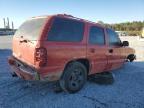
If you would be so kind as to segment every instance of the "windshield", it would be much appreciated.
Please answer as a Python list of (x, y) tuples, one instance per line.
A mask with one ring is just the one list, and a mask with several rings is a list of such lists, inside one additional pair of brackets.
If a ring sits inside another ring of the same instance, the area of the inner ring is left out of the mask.
[(39, 36), (41, 30), (44, 24), (45, 24), (46, 18), (40, 18), (36, 19), (32, 19), (25, 22), (20, 26), (15, 35), (15, 37), (19, 37), (23, 36), (23, 38), (31, 40), (37, 40)]

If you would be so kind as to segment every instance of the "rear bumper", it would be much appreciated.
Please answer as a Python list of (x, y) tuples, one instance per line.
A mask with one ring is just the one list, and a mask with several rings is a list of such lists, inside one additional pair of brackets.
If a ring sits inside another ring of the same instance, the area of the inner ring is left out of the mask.
[[(19, 77), (26, 80), (35, 80), (50, 81), (56, 81), (60, 79), (62, 74), (62, 72), (57, 71), (60, 69), (55, 68), (53, 68), (49, 67), (51, 68), (41, 69), (43, 68), (38, 69), (38, 70), (30, 66), (23, 63), (15, 58), (16, 57), (11, 56), (8, 58), (8, 62), (10, 66), (12, 71), (12, 75), (15, 76), (17, 75)], [(48, 73), (45, 73), (46, 72)]]
[(12, 73), (14, 73), (21, 78), (27, 80), (39, 80), (40, 79), (38, 73), (37, 72), (32, 70), (30, 67), (26, 67), (22, 64), (17, 61), (13, 56), (12, 56), (8, 58), (8, 62), (12, 70)]

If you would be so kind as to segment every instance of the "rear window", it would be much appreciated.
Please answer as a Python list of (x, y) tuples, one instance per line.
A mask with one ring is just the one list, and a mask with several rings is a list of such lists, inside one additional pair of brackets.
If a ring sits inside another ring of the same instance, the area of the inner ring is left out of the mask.
[(48, 34), (48, 41), (53, 41), (68, 42), (78, 42), (82, 40), (83, 39), (84, 27), (84, 23), (79, 21), (73, 20), (62, 18), (55, 18), (53, 22), (52, 26)]
[(29, 20), (25, 22), (20, 26), (15, 35), (17, 37), (23, 36), (25, 38), (31, 40), (37, 40), (39, 36), (41, 30), (46, 20), (46, 18), (38, 18), (40, 19), (35, 19)]

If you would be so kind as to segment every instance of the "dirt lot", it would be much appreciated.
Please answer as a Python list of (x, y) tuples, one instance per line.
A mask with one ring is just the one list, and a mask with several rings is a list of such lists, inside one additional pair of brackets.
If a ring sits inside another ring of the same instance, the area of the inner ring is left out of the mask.
[(127, 63), (120, 69), (113, 71), (115, 77), (115, 81), (113, 84), (109, 85), (100, 85), (93, 82), (88, 81), (84, 88), (79, 92), (75, 94), (68, 94), (63, 92), (58, 94), (54, 93), (52, 89), (52, 83), (33, 81), (30, 82), (22, 80), (18, 78), (12, 78), (10, 74), (10, 69), (7, 63), (7, 57), (12, 54), (11, 53), (11, 39), (13, 39), (9, 36), (2, 36), (4, 37), (0, 37), (0, 108), (144, 108), (144, 74), (144, 70), (143, 53), (144, 42), (140, 42), (140, 41), (135, 39), (136, 42), (131, 41), (135, 38), (129, 38), (122, 37), (122, 40), (131, 40), (130, 45), (134, 47), (137, 51), (135, 52), (140, 55), (138, 55), (138, 60), (135, 62), (131, 63)]

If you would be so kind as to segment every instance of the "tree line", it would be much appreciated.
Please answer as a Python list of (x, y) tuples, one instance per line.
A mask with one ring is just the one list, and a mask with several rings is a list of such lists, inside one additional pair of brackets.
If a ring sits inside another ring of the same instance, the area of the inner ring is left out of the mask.
[[(142, 33), (142, 28), (144, 28), (144, 21), (135, 21), (131, 22), (128, 22), (116, 24), (104, 24), (105, 26), (113, 29), (116, 31), (124, 31), (128, 33), (128, 35), (132, 36), (136, 36), (139, 35), (139, 37)], [(100, 23), (102, 23), (101, 20)]]

